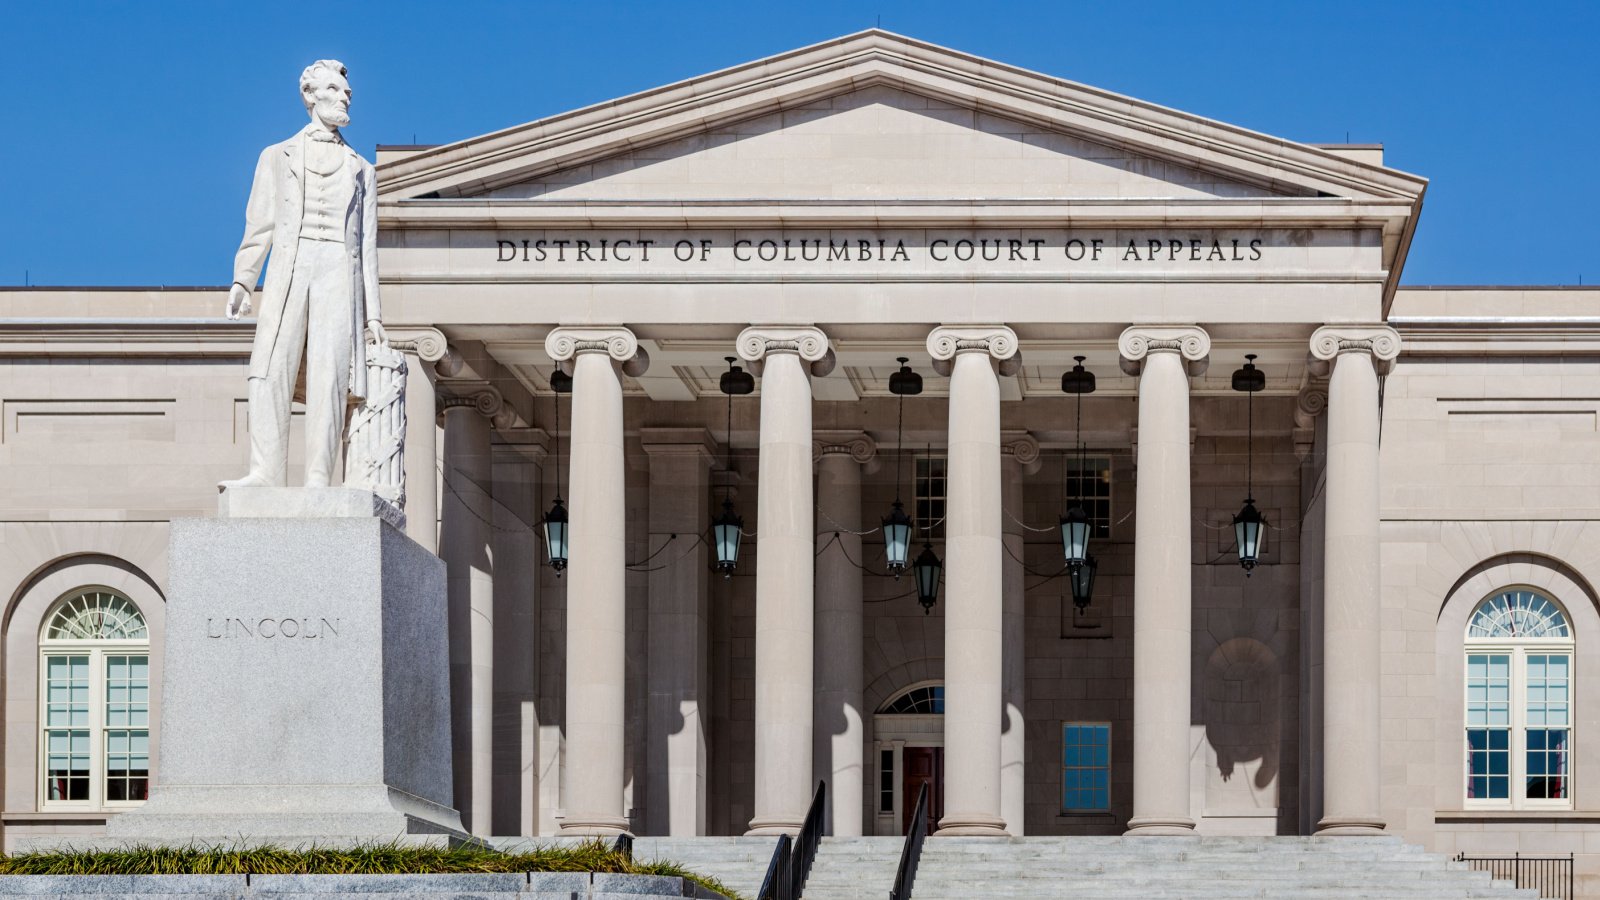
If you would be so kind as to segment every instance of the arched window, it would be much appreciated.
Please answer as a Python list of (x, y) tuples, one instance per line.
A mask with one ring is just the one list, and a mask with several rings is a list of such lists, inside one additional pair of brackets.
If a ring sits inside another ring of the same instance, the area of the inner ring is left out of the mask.
[(936, 714), (942, 715), (944, 711), (944, 686), (935, 684), (914, 687), (898, 695), (883, 705), (879, 710), (879, 714), (919, 715)]
[(1572, 707), (1575, 648), (1569, 620), (1558, 604), (1533, 589), (1516, 587), (1499, 591), (1482, 601), (1469, 619), (1465, 637), (1465, 751), (1467, 759), (1466, 804), (1469, 808), (1562, 808), (1571, 806), (1573, 725)]
[(49, 615), (40, 641), (41, 808), (114, 808), (135, 805), (147, 799), (149, 780), (149, 636), (144, 618), (132, 600), (105, 587), (78, 588), (59, 600)]

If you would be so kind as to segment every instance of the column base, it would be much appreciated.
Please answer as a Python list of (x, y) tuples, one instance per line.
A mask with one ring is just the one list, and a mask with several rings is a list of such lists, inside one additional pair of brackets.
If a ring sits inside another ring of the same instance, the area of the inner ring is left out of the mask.
[(1370, 837), (1386, 834), (1384, 821), (1375, 817), (1359, 816), (1327, 816), (1319, 821), (1314, 834), (1319, 837), (1339, 837), (1343, 836)]
[(567, 836), (613, 837), (624, 834), (631, 834), (629, 821), (625, 818), (595, 814), (589, 815), (569, 816), (560, 823), (560, 835)]
[(751, 820), (745, 836), (774, 836), (782, 834), (798, 835), (804, 823), (803, 818), (777, 817), (757, 818)]
[(1195, 834), (1195, 824), (1193, 820), (1185, 817), (1157, 817), (1145, 816), (1130, 819), (1125, 834), (1132, 836), (1191, 836)]
[(1005, 827), (1005, 820), (999, 817), (980, 814), (949, 814), (938, 821), (938, 829), (933, 836), (971, 836), (1004, 838), (1010, 836)]

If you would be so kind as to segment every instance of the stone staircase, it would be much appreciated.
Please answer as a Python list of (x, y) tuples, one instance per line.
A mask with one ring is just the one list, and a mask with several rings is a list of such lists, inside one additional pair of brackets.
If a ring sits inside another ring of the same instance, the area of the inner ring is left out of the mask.
[[(1536, 892), (1521, 890), (1394, 838), (1088, 837), (1039, 837), (1014, 839), (934, 838), (927, 840), (912, 893), (913, 900), (950, 900), (976, 898), (1093, 898), (1097, 900), (1138, 900), (1160, 897), (1230, 900), (1237, 898), (1372, 898), (1492, 898), (1536, 900)], [(894, 878), (902, 843), (898, 837), (838, 838), (824, 837), (804, 892), (805, 900), (886, 899)], [(775, 838), (639, 838), (634, 848), (637, 857), (669, 859), (719, 879), (748, 898), (755, 898), (774, 846)]]

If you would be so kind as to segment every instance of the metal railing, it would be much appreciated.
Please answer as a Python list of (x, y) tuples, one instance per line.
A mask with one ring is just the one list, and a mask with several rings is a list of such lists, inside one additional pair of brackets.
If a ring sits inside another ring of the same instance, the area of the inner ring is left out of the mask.
[(826, 782), (820, 782), (798, 835), (791, 839), (789, 835), (780, 835), (756, 900), (800, 900), (822, 835), (826, 792)]
[(920, 788), (911, 823), (905, 838), (895, 880), (890, 893), (890, 900), (908, 900), (912, 895), (912, 890), (924, 842), (928, 833), (928, 817), (929, 785), (925, 783)]
[(1554, 900), (1574, 900), (1574, 855), (1569, 853), (1566, 857), (1524, 857), (1518, 853), (1510, 857), (1492, 857), (1470, 856), (1463, 853), (1456, 856), (1456, 861), (1466, 863), (1472, 870), (1488, 872), (1493, 879), (1512, 880), (1517, 888), (1537, 890), (1542, 898)]

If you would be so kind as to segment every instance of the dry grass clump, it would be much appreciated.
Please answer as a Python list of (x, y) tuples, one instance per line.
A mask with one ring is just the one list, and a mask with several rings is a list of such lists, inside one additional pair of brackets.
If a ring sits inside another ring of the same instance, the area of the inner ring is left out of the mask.
[(185, 847), (135, 846), (114, 850), (21, 853), (0, 858), (0, 875), (149, 875), (182, 874), (222, 875), (523, 873), (528, 872), (598, 872), (682, 877), (734, 899), (739, 896), (717, 881), (669, 862), (635, 860), (599, 840), (553, 845), (521, 853), (503, 853), (483, 846), (425, 847), (377, 844), (348, 848), (247, 846), (217, 847), (194, 845)]

